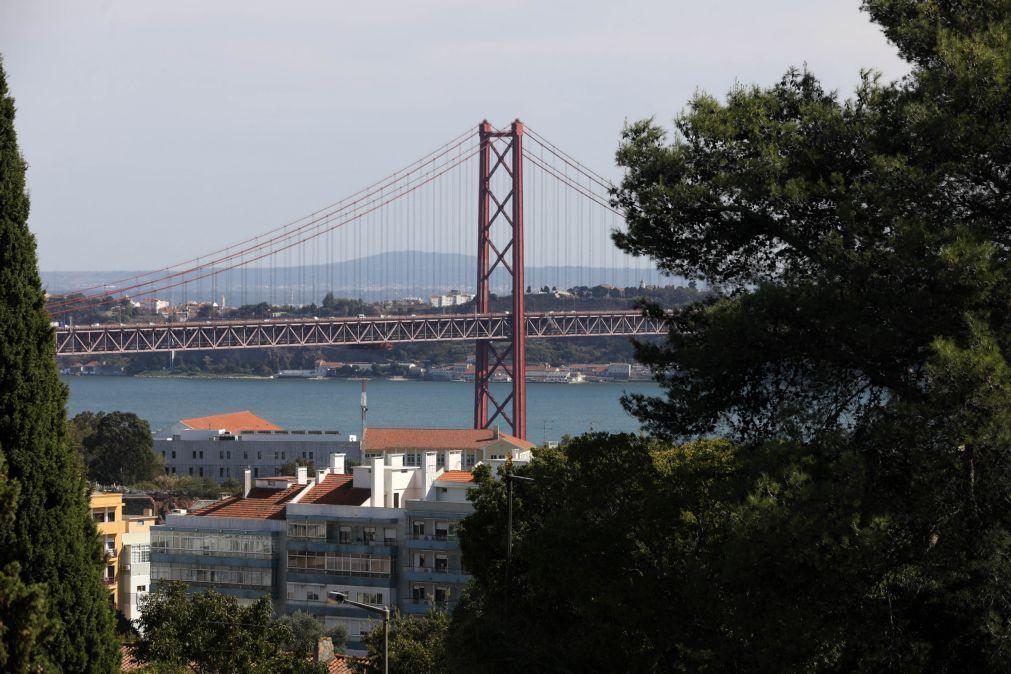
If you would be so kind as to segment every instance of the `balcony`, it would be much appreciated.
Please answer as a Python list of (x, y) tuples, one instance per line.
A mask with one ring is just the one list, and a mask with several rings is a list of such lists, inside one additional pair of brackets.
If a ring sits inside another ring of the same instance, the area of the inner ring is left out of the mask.
[(114, 586), (117, 582), (117, 577), (115, 576), (109, 577), (111, 576), (103, 576), (102, 581), (104, 585), (109, 586)]

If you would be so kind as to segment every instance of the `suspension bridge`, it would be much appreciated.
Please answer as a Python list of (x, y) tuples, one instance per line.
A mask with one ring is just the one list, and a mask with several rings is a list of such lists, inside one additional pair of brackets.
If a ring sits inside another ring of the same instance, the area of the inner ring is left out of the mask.
[[(619, 252), (610, 239), (611, 232), (624, 227), (623, 215), (609, 203), (610, 182), (518, 120), (500, 130), (482, 121), (476, 134), (470, 129), (404, 168), (342, 200), (280, 227), (178, 264), (126, 277), (50, 301), (48, 309), (61, 326), (56, 329), (58, 356), (453, 341), (475, 342), (475, 428), (485, 428), (502, 421), (517, 436), (526, 437), (526, 340), (548, 337), (631, 336), (664, 334), (666, 322), (631, 310), (526, 311), (532, 288), (556, 291), (572, 286), (621, 288), (661, 283), (662, 276), (653, 266)], [(126, 301), (186, 307), (200, 303), (213, 309), (200, 320), (74, 325), (66, 318), (88, 307)], [(279, 314), (235, 320), (225, 308), (262, 304), (293, 309), (320, 305), (323, 297), (360, 298), (376, 306), (397, 308), (387, 313), (341, 317)], [(469, 302), (445, 314), (411, 313), (411, 309), (448, 292)], [(495, 378), (511, 381), (509, 393), (497, 399), (490, 384)]]

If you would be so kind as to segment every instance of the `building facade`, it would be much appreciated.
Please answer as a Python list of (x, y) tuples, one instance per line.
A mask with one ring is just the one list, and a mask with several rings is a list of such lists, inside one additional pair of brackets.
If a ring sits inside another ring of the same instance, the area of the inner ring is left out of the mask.
[(115, 492), (92, 492), (90, 499), (90, 509), (97, 528), (103, 551), (105, 564), (105, 568), (103, 572), (103, 582), (109, 589), (113, 605), (118, 605), (118, 568), (123, 542), (123, 536), (126, 532), (126, 524), (123, 514), (123, 501), (122, 494)]
[(359, 444), (354, 436), (343, 438), (337, 430), (285, 430), (248, 411), (182, 420), (156, 435), (153, 450), (163, 458), (166, 474), (205, 477), (220, 483), (229, 480), (241, 480), (245, 469), (249, 468), (255, 478), (277, 475), (285, 465), (301, 461), (322, 466), (330, 453), (344, 453), (356, 459), (359, 455)]
[(452, 609), (469, 577), (462, 564), (457, 537), (458, 523), (474, 509), (465, 494), (473, 484), (472, 466), (482, 462), (498, 465), (506, 460), (529, 461), (531, 444), (495, 432), (448, 429), (369, 429), (364, 437), (372, 450), (361, 465), (350, 467), (345, 454), (333, 453), (326, 467), (311, 475), (302, 467), (294, 477), (256, 479), (249, 470), (244, 476), (243, 495), (224, 499), (193, 513), (169, 515), (164, 526), (155, 526), (151, 539), (151, 580), (156, 584), (161, 580), (181, 580), (195, 590), (213, 588), (247, 603), (268, 594), (278, 613), (308, 612), (330, 627), (340, 624), (347, 628), (350, 651), (363, 652), (362, 636), (375, 626), (375, 616), (359, 609), (326, 601), (329, 591), (339, 591), (358, 601), (397, 608), (404, 613), (423, 613), (434, 605)]

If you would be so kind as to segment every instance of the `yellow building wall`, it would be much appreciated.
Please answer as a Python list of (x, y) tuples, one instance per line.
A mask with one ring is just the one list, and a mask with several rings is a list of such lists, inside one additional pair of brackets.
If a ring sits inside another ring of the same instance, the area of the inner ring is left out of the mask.
[(114, 605), (118, 606), (118, 580), (119, 558), (123, 545), (123, 535), (127, 530), (127, 524), (123, 512), (123, 499), (120, 493), (93, 492), (91, 496), (90, 505), (93, 518), (94, 518), (105, 556), (105, 569), (103, 573), (103, 581), (109, 589)]

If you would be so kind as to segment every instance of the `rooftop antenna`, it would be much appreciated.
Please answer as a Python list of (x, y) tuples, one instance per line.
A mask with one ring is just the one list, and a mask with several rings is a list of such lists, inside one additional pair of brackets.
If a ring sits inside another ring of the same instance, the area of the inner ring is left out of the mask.
[(363, 446), (365, 433), (367, 425), (367, 413), (368, 409), (367, 404), (367, 379), (363, 378), (361, 381), (361, 399), (360, 403), (361, 407), (361, 437), (360, 442)]

